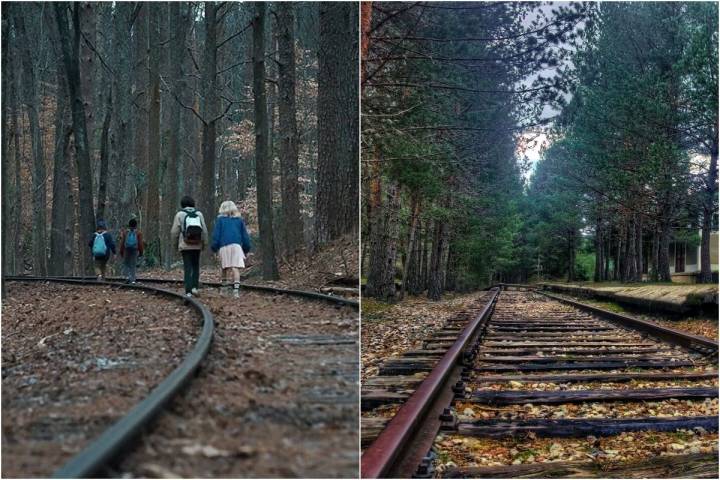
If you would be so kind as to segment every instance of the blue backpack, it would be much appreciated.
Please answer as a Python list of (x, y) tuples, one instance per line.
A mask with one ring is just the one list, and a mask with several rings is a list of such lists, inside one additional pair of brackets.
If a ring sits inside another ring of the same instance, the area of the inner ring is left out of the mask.
[(129, 250), (133, 250), (137, 249), (138, 246), (137, 237), (135, 230), (130, 230), (127, 235), (125, 241), (125, 248)]
[(95, 238), (93, 244), (92, 251), (95, 258), (104, 257), (107, 255), (107, 247), (103, 233), (95, 233)]

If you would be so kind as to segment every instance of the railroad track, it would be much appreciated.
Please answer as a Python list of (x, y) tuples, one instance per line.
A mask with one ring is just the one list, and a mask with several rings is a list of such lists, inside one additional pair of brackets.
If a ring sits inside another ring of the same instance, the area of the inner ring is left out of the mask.
[[(362, 393), (362, 477), (461, 477), (476, 478), (592, 476), (717, 477), (717, 451), (663, 456), (619, 464), (606, 457), (598, 442), (643, 431), (664, 432), (688, 431), (717, 432), (717, 413), (683, 416), (671, 411), (683, 402), (717, 410), (717, 343), (712, 341), (561, 298), (532, 291), (526, 286), (502, 286), (492, 289), (472, 313), (467, 311), (428, 338), (421, 349), (384, 362), (377, 376), (364, 383)], [(551, 448), (542, 462), (527, 461), (526, 457), (509, 454), (491, 466), (479, 461), (485, 444), (502, 450), (504, 440), (538, 438)], [(573, 438), (589, 438), (588, 452), (579, 452), (581, 460), (565, 461), (557, 453), (558, 443)], [(624, 414), (621, 406), (636, 405), (643, 414)]]
[[(152, 422), (191, 379), (208, 353), (212, 341), (215, 320), (207, 307), (196, 297), (186, 297), (179, 293), (148, 284), (182, 284), (182, 281), (155, 278), (139, 279), (137, 284), (130, 285), (114, 281), (125, 279), (114, 278), (100, 284), (92, 277), (48, 277), (4, 276), (5, 281), (32, 282), (52, 282), (79, 285), (106, 285), (119, 288), (149, 292), (181, 301), (199, 313), (202, 319), (202, 327), (194, 346), (179, 365), (166, 377), (143, 399), (52, 475), (56, 478), (77, 478), (90, 477), (103, 472), (105, 467), (115, 461), (129, 450), (143, 430)], [(304, 291), (252, 285), (241, 285), (244, 289), (270, 293), (289, 295), (340, 305), (346, 305), (357, 308), (358, 302), (340, 297)], [(220, 287), (221, 283), (205, 282), (204, 287)]]
[[(241, 289), (270, 293), (284, 294), (328, 302), (340, 305), (350, 306), (354, 308), (359, 308), (359, 302), (339, 296), (309, 291), (293, 289), (287, 289), (269, 286), (240, 283)], [(152, 278), (137, 278), (138, 284), (171, 284), (182, 285), (184, 281), (174, 279)], [(221, 282), (213, 282), (201, 281), (201, 287), (220, 288), (224, 286)], [(98, 283), (94, 277), (53, 277), (59, 279), (80, 279), (88, 281), (92, 283)], [(125, 277), (109, 277), (106, 281), (113, 282), (125, 282)], [(22, 279), (28, 277), (18, 277)]]

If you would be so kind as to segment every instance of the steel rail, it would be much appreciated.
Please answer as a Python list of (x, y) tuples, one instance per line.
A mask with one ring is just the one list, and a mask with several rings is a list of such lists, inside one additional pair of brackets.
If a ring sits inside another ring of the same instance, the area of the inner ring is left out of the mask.
[(633, 329), (659, 337), (669, 342), (704, 353), (708, 350), (718, 352), (718, 342), (699, 336), (639, 319), (626, 315), (613, 312), (591, 305), (572, 300), (543, 291), (537, 291), (537, 292), (550, 298), (593, 313), (614, 322)]
[[(359, 309), (359, 302), (341, 297), (302, 290), (286, 289), (277, 287), (240, 283), (240, 287), (244, 289), (260, 291), (281, 294), (285, 294), (330, 302)], [(178, 283), (182, 284), (184, 280), (153, 278), (138, 278), (136, 282), (155, 283)], [(82, 279), (94, 281), (95, 277), (74, 277), (65, 276), (61, 277), (41, 277), (44, 278), (75, 279)], [(202, 285), (213, 287), (220, 287), (224, 285), (220, 282), (201, 282)], [(124, 277), (109, 277), (107, 281), (125, 281)]]
[(214, 329), (214, 318), (208, 309), (196, 300), (171, 291), (149, 286), (123, 284), (111, 282), (99, 283), (95, 281), (82, 279), (32, 277), (16, 276), (4, 276), (5, 281), (36, 282), (53, 282), (86, 285), (108, 286), (146, 291), (157, 293), (186, 302), (201, 314), (203, 321), (203, 327), (193, 349), (175, 369), (142, 400), (79, 453), (53, 473), (53, 478), (79, 478), (90, 477), (97, 473), (114, 458), (123, 452), (148, 423), (154, 419), (188, 381), (198, 368), (208, 352), (212, 341)]
[(439, 396), (451, 372), (456, 366), (460, 357), (468, 342), (486, 322), (498, 295), (497, 289), (477, 316), (469, 322), (457, 339), (415, 391), (402, 406), (380, 434), (365, 451), (361, 459), (361, 478), (378, 478), (390, 476), (393, 465), (401, 456), (410, 444), (411, 438), (421, 425), (423, 419), (428, 412), (435, 398)]

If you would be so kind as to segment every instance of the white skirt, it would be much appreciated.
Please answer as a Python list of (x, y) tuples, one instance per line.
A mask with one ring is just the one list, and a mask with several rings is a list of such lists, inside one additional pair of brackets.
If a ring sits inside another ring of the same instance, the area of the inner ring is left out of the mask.
[(221, 268), (225, 269), (228, 268), (244, 268), (245, 266), (244, 262), (245, 256), (241, 246), (238, 244), (231, 244), (220, 248), (219, 253), (221, 264)]

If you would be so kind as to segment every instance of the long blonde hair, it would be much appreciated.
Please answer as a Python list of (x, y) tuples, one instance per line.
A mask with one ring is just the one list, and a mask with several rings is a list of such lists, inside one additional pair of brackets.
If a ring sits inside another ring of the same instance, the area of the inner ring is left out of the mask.
[(221, 203), (219, 210), (219, 214), (232, 217), (240, 215), (238, 209), (236, 205), (233, 201), (225, 201)]

